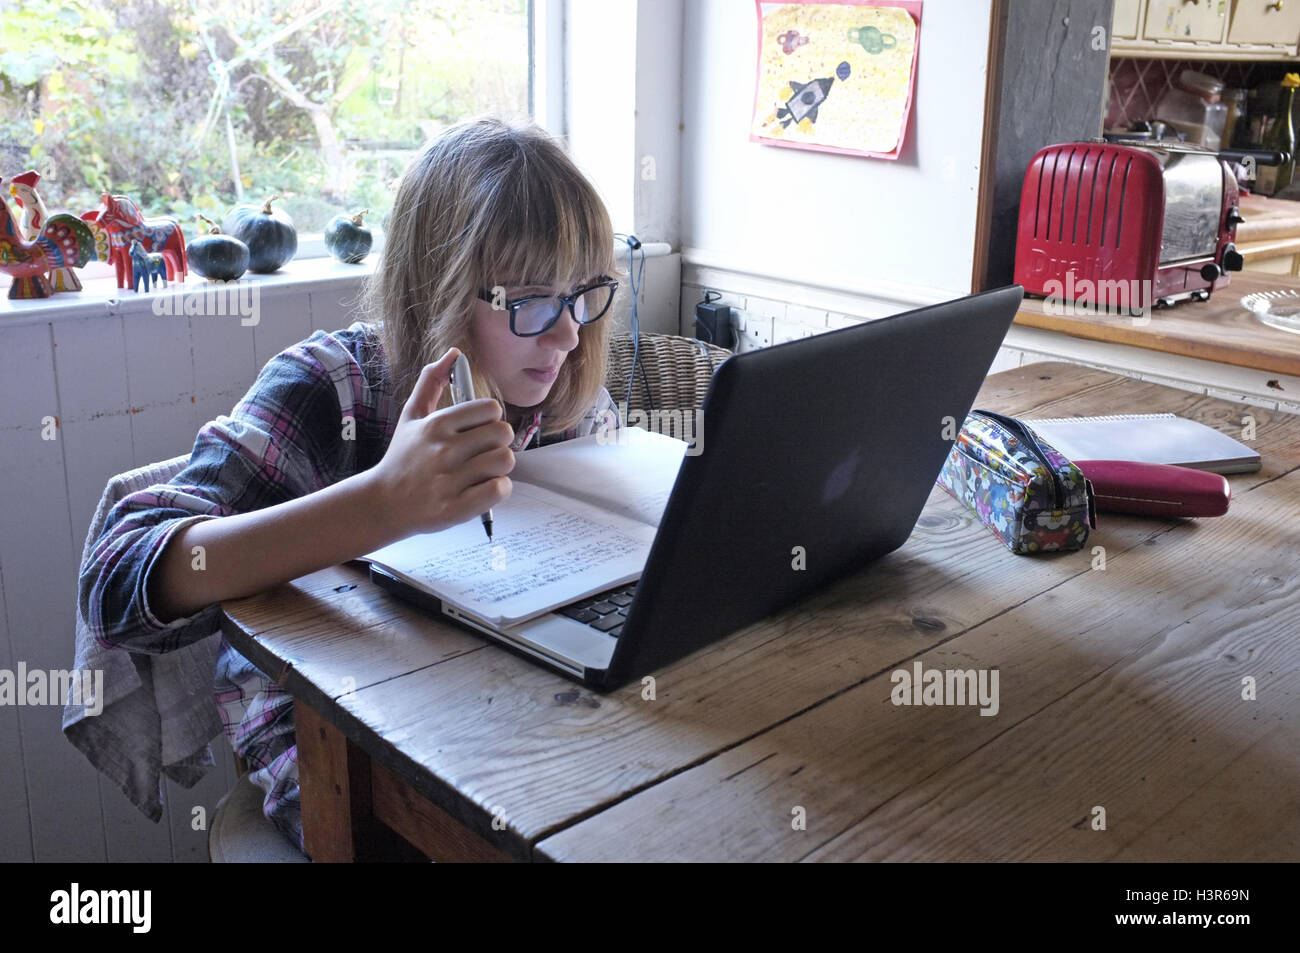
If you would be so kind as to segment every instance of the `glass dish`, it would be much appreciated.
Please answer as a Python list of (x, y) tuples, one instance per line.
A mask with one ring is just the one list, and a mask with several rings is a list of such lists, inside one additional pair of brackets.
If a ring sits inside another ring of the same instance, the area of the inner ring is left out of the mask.
[(1256, 316), (1263, 324), (1300, 334), (1300, 290), (1277, 290), (1250, 294), (1241, 299), (1242, 306)]

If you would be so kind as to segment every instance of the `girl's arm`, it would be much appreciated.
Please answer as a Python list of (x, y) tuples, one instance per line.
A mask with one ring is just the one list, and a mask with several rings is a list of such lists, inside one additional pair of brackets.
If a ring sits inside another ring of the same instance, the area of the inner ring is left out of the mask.
[(357, 557), (414, 532), (432, 532), (463, 522), (502, 502), (511, 493), (507, 474), (513, 467), (512, 428), (500, 419), (500, 407), (494, 400), (479, 400), (438, 411), (434, 411), (458, 352), (453, 348), (441, 361), (425, 367), (401, 415), (386, 453), (380, 464), (301, 497), (253, 511), (192, 522), (171, 536), (149, 574), (147, 599), (154, 616), (165, 623), (222, 600), (250, 595), (272, 586)]
[(366, 471), (306, 496), (260, 510), (193, 522), (172, 536), (149, 574), (149, 606), (163, 623), (191, 614), (209, 604), (246, 596), (298, 577), (357, 557), (401, 537), (391, 534)]

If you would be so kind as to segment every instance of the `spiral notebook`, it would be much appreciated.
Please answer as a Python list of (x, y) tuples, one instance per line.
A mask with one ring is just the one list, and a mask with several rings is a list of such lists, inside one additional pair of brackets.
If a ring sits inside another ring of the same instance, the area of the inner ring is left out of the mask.
[(1261, 457), (1255, 450), (1220, 431), (1195, 421), (1169, 413), (1040, 419), (1021, 418), (1024, 423), (1070, 460), (1122, 460), (1177, 465), (1223, 474), (1250, 472), (1260, 469)]

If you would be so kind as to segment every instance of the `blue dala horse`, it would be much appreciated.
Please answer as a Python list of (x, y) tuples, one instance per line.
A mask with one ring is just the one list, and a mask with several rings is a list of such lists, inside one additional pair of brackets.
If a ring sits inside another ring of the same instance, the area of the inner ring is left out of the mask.
[(142, 280), (145, 286), (145, 291), (151, 290), (153, 285), (159, 278), (163, 284), (167, 285), (167, 271), (164, 256), (160, 253), (147, 253), (139, 240), (133, 240), (130, 245), (129, 253), (132, 264), (132, 285), (133, 291), (140, 291), (139, 286)]

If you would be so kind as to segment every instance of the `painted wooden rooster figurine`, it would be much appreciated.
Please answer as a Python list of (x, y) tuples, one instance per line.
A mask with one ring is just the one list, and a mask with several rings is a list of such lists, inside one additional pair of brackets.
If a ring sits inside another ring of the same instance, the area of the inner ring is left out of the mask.
[(49, 215), (48, 211), (36, 187), (40, 179), (40, 174), (35, 170), (28, 170), (11, 178), (9, 191), (22, 210), (22, 215), (20, 228), (23, 238), (28, 241), (34, 241), (40, 234)]
[[(0, 195), (0, 271), (15, 278), (7, 296), (12, 299), (40, 298), (49, 297), (57, 290), (79, 290), (81, 285), (72, 269), (82, 267), (88, 262), (97, 259), (96, 245), (107, 248), (106, 236), (98, 233), (98, 227), (67, 213), (58, 213), (44, 218), (34, 239), (27, 241), (21, 233), (7, 202)], [(31, 189), (38, 175), (34, 172), (22, 174), (33, 184), (9, 189), (17, 198), (23, 189)], [(32, 206), (43, 209), (43, 203), (34, 202)]]

